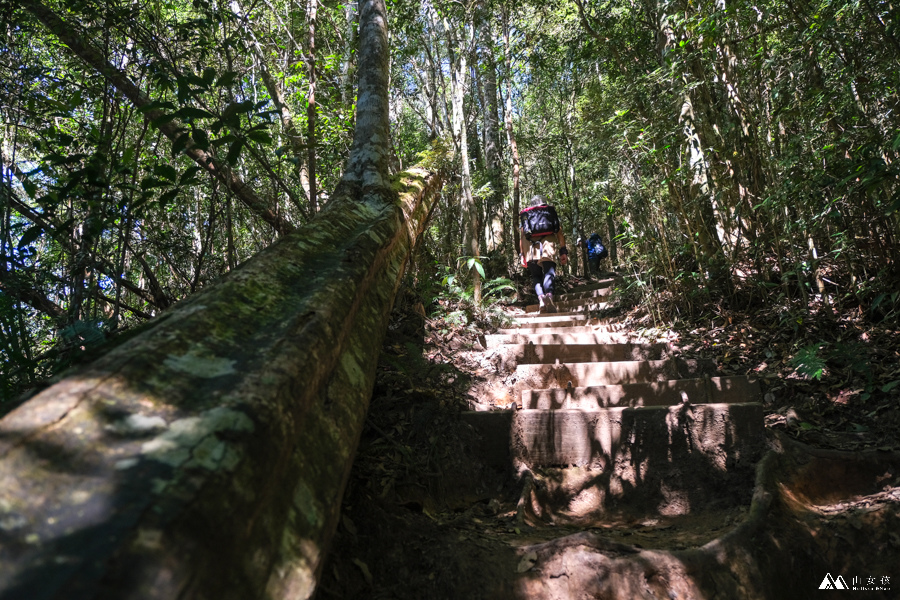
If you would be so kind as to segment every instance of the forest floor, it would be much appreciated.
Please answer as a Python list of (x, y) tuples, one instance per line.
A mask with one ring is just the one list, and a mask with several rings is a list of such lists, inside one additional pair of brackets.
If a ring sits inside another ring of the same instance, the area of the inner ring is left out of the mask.
[[(538, 558), (533, 548), (578, 544), (602, 549), (607, 556), (627, 555), (644, 548), (686, 552), (720, 537), (748, 518), (750, 503), (710, 506), (708, 510), (673, 517), (620, 513), (596, 524), (523, 521), (517, 507), (524, 482), (483, 464), (476, 454), (477, 434), (458, 417), (463, 410), (507, 407), (514, 399), (486, 392), (502, 388), (489, 352), (482, 348), (478, 337), (502, 324), (502, 311), (521, 311), (525, 301), (475, 313), (460, 301), (444, 297), (428, 308), (408, 290), (397, 302), (379, 366), (373, 399), (344, 500), (342, 520), (321, 580), (319, 598), (474, 598), (529, 597), (510, 581), (529, 570)], [(613, 316), (644, 338), (666, 340), (686, 358), (715, 358), (721, 375), (748, 375), (761, 381), (769, 445), (791, 440), (821, 453), (878, 451), (896, 457), (900, 451), (900, 332), (896, 321), (875, 323), (854, 311), (835, 316), (826, 311), (798, 313), (785, 306), (762, 306), (741, 312), (710, 306), (707, 317), (664, 324), (623, 299)], [(878, 487), (819, 507), (809, 532), (817, 528), (840, 540), (855, 540), (867, 531), (860, 520), (887, 503), (895, 524), (900, 504), (900, 475), (892, 470), (877, 479)], [(900, 569), (889, 570), (900, 556), (900, 535), (887, 531), (880, 549), (888, 548), (886, 557), (870, 559), (868, 576), (894, 576), (893, 590), (900, 588)], [(890, 592), (872, 592), (873, 597), (889, 597)], [(572, 288), (580, 280), (570, 279), (563, 284)], [(570, 468), (562, 478), (579, 476)], [(746, 492), (748, 500), (754, 484), (750, 480)]]

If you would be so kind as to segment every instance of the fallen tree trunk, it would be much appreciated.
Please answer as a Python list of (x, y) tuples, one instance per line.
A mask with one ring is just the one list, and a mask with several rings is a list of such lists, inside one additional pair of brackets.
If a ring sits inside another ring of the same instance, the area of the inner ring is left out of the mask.
[(361, 2), (360, 98), (354, 146), (346, 174), (326, 209), (310, 225), (284, 237), (209, 289), (184, 301), (88, 367), (66, 376), (0, 420), (0, 598), (116, 598), (308, 598), (314, 593), (319, 570), (338, 519), (341, 497), (368, 406), (379, 348), (402, 273), (441, 183), (439, 177), (418, 170), (392, 183), (387, 174), (387, 38), (383, 1)]

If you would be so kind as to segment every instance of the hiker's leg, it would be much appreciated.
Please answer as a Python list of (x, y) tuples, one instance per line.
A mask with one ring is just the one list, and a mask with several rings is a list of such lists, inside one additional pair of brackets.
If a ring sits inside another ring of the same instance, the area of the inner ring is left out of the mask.
[(528, 261), (527, 264), (528, 270), (532, 280), (532, 282), (535, 292), (539, 299), (543, 296), (545, 292), (542, 288), (542, 283), (544, 279), (543, 271), (539, 262), (537, 261)]
[(541, 263), (542, 271), (542, 287), (545, 294), (552, 294), (554, 290), (555, 271), (556, 263), (551, 261), (545, 261)]

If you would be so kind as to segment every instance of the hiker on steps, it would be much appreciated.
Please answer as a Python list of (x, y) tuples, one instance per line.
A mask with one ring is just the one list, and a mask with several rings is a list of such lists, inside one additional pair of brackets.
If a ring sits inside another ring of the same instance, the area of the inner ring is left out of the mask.
[(600, 261), (608, 257), (608, 250), (603, 244), (601, 236), (597, 233), (593, 233), (588, 239), (583, 241), (588, 257), (589, 270), (592, 277), (600, 277)]
[(561, 265), (566, 265), (568, 260), (568, 251), (565, 244), (565, 240), (555, 208), (547, 204), (546, 199), (540, 195), (535, 195), (530, 202), (530, 206), (520, 212), (520, 258), (530, 274), (542, 313), (557, 311), (553, 296), (556, 264), (558, 259)]

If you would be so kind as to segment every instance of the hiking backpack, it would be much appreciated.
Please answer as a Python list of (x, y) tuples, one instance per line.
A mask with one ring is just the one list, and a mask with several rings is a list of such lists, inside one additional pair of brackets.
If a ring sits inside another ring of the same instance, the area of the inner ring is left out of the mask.
[(608, 251), (604, 245), (603, 245), (601, 237), (595, 233), (590, 236), (587, 242), (587, 250), (589, 258), (594, 259), (602, 259), (608, 257)]
[(557, 233), (560, 229), (560, 222), (555, 207), (546, 204), (527, 208), (520, 212), (520, 221), (525, 237), (530, 240), (543, 237)]

